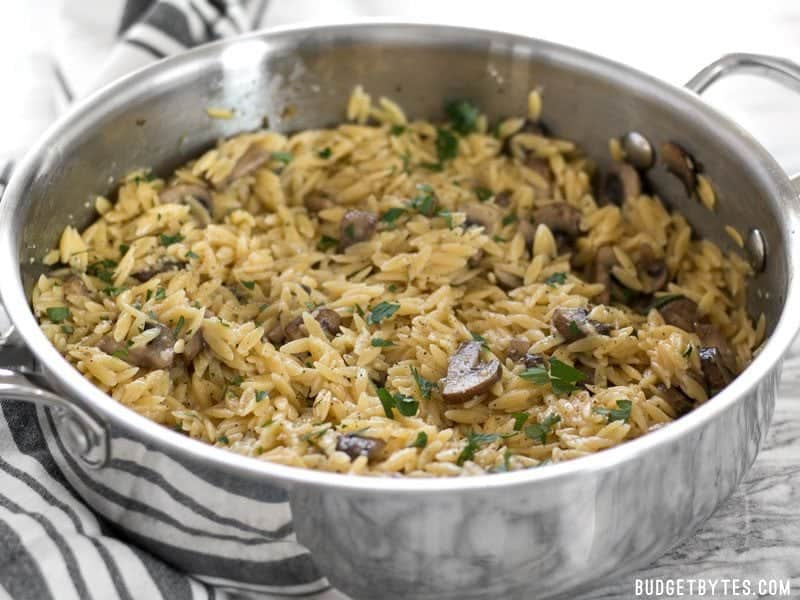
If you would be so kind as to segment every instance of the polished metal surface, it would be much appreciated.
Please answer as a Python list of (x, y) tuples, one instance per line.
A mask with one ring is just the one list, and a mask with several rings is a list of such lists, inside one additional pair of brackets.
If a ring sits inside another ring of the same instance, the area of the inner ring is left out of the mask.
[[(65, 456), (65, 474), (91, 505), (146, 547), (182, 569), (211, 578), (221, 575), (253, 585), (274, 583), (275, 572), (257, 566), (275, 560), (275, 545), (250, 542), (240, 551), (191, 525), (191, 515), (178, 514), (181, 538), (215, 560), (198, 562), (195, 554), (177, 551), (172, 532), (136, 512), (109, 509), (97, 486), (168, 513), (171, 499), (149, 493), (146, 484), (120, 476), (120, 468), (141, 468), (201, 503), (217, 523), (237, 522), (262, 532), (266, 521), (288, 518), (292, 526), (280, 532), (281, 552), (313, 557), (314, 568), (280, 572), (285, 577), (310, 580), (321, 575), (355, 598), (410, 598), (551, 597), (591, 585), (603, 578), (647, 564), (693, 532), (732, 491), (757, 454), (771, 418), (782, 357), (800, 324), (800, 312), (785, 309), (798, 301), (798, 194), (773, 158), (742, 129), (703, 103), (696, 95), (607, 60), (561, 46), (510, 34), (441, 26), (373, 23), (299, 28), (259, 33), (192, 51), (128, 77), (88, 98), (54, 126), (16, 169), (0, 207), (0, 270), (7, 279), (0, 293), (16, 329), (44, 368), (50, 385), (70, 404), (103, 421), (109, 436), (109, 466), (91, 472)], [(607, 140), (635, 130), (657, 147), (666, 140), (676, 140), (702, 162), (718, 196), (716, 214), (709, 213), (660, 165), (647, 172), (652, 185), (671, 206), (681, 210), (699, 233), (731, 251), (742, 252), (726, 234), (723, 226), (761, 230), (770, 258), (752, 282), (747, 305), (752, 315), (766, 314), (769, 338), (754, 362), (733, 383), (711, 401), (672, 424), (639, 439), (589, 457), (526, 471), (469, 478), (434, 480), (353, 477), (296, 469), (246, 458), (193, 441), (153, 423), (109, 399), (68, 364), (42, 334), (27, 304), (32, 284), (44, 268), (39, 261), (67, 223), (84, 226), (95, 217), (85, 201), (94, 194), (107, 193), (130, 168), (152, 165), (161, 174), (227, 135), (259, 127), (264, 117), (284, 132), (341, 122), (345, 99), (358, 83), (375, 97), (390, 96), (416, 117), (441, 118), (443, 99), (469, 97), (492, 117), (524, 113), (527, 91), (537, 85), (544, 87), (544, 121), (558, 136), (576, 140), (603, 167), (608, 165)], [(237, 119), (223, 121), (207, 119), (207, 106), (236, 107)]]
[(723, 77), (738, 73), (758, 75), (778, 82), (800, 93), (800, 66), (792, 61), (783, 58), (765, 55), (742, 53), (735, 53), (723, 56), (697, 73), (694, 77), (687, 82), (686, 87), (699, 94)]
[(751, 229), (748, 233), (744, 243), (749, 260), (751, 266), (755, 272), (761, 272), (766, 266), (766, 245), (763, 234), (757, 229)]

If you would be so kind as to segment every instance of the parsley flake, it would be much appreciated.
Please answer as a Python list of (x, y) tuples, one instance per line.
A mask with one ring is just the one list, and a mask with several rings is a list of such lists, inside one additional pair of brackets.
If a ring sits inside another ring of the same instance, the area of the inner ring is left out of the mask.
[(373, 308), (367, 317), (367, 324), (374, 325), (379, 323), (383, 320), (390, 317), (395, 314), (400, 307), (400, 304), (382, 301)]
[(49, 320), (55, 323), (60, 323), (70, 317), (70, 312), (69, 308), (65, 307), (52, 307), (45, 310)]
[(524, 412), (519, 412), (517, 413), (513, 413), (512, 416), (514, 418), (514, 422), (513, 431), (521, 431), (523, 426), (529, 417), (529, 414)]
[(556, 414), (550, 414), (544, 418), (541, 422), (525, 427), (525, 435), (532, 440), (537, 440), (544, 445), (547, 437), (554, 425), (561, 421), (560, 415)]
[(371, 338), (371, 345), (374, 347), (390, 347), (396, 345), (395, 343), (389, 340), (378, 338)]
[(383, 407), (385, 415), (390, 419), (394, 419), (393, 410), (394, 408), (403, 416), (413, 416), (418, 412), (419, 402), (415, 399), (398, 392), (393, 395), (382, 386), (376, 389), (378, 397)]
[(276, 151), (271, 153), (272, 160), (283, 163), (285, 165), (291, 162), (294, 156), (291, 153), (287, 152)]
[(165, 288), (162, 287), (158, 287), (155, 292), (155, 296), (154, 296), (156, 300), (162, 300), (166, 298), (166, 292)]
[(497, 434), (480, 434), (471, 431), (467, 433), (467, 443), (457, 458), (457, 465), (461, 466), (468, 460), (472, 460), (477, 450), (479, 450), (481, 445), (492, 443), (501, 437)]
[(556, 272), (547, 277), (544, 281), (544, 283), (551, 287), (555, 287), (558, 285), (563, 285), (566, 281), (566, 273), (562, 272)]
[(390, 135), (394, 136), (398, 136), (401, 135), (405, 132), (406, 128), (405, 126), (401, 125), (393, 125), (390, 130)]
[(432, 390), (436, 388), (436, 383), (426, 379), (420, 375), (417, 369), (411, 365), (410, 370), (422, 398), (426, 400), (430, 399)]
[(317, 250), (324, 252), (334, 247), (338, 246), (340, 240), (327, 235), (323, 235), (319, 241), (317, 245)]
[(392, 207), (385, 212), (382, 216), (381, 221), (385, 222), (391, 225), (394, 225), (394, 221), (406, 213), (406, 209), (398, 207)]
[(175, 327), (174, 332), (175, 337), (178, 337), (185, 324), (185, 320), (184, 316), (180, 316)]
[(453, 130), (462, 135), (466, 135), (475, 131), (477, 124), (477, 120), (480, 114), (479, 109), (467, 100), (459, 100), (450, 103), (445, 106), (445, 111), (450, 121)]
[(520, 373), (520, 377), (539, 385), (545, 385), (550, 384), (554, 393), (558, 395), (569, 394), (577, 389), (576, 383), (584, 380), (586, 376), (583, 372), (557, 359), (554, 358), (549, 360), (549, 369), (542, 367), (532, 367), (525, 370)]
[(428, 438), (426, 432), (420, 431), (417, 435), (414, 441), (409, 447), (412, 448), (425, 448), (428, 442)]
[(264, 390), (257, 390), (255, 394), (255, 398), (256, 402), (260, 402), (264, 400), (268, 397), (268, 392)]
[(437, 128), (437, 134), (435, 144), (440, 166), (444, 162), (454, 159), (457, 155), (458, 151), (458, 140), (454, 134), (447, 129)]
[(253, 290), (255, 286), (255, 282), (251, 280), (246, 280), (248, 281), (243, 281), (241, 282), (243, 286), (250, 290)]
[(184, 240), (184, 236), (179, 233), (173, 235), (163, 234), (163, 233), (159, 235), (159, 243), (163, 246), (167, 247), (175, 243), (178, 243)]
[(490, 189), (479, 187), (474, 190), (477, 197), (480, 202), (484, 202), (491, 198), (494, 194)]
[(595, 407), (592, 412), (607, 417), (608, 422), (619, 421), (628, 422), (631, 413), (632, 403), (630, 400), (618, 400), (616, 403), (616, 409), (610, 409), (603, 407)]
[(326, 147), (318, 152), (317, 154), (319, 158), (324, 159), (329, 159), (332, 154), (332, 150), (328, 147)]
[(652, 303), (644, 309), (644, 314), (648, 314), (651, 310), (655, 309), (659, 309), (669, 303), (675, 300), (680, 299), (685, 297), (681, 294), (667, 294), (654, 299)]

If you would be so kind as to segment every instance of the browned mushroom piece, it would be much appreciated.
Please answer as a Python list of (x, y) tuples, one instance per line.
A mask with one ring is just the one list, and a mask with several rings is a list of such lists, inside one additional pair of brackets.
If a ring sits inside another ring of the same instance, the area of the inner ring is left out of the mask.
[(600, 188), (598, 191), (598, 201), (599, 205), (614, 204), (620, 207), (626, 200), (638, 198), (642, 192), (641, 178), (637, 170), (629, 164), (623, 163), (616, 163), (600, 178)]
[(513, 361), (517, 362), (522, 360), (528, 352), (531, 345), (531, 343), (527, 340), (519, 338), (511, 339), (506, 348), (505, 357)]
[(471, 203), (462, 209), (466, 216), (465, 223), (466, 227), (478, 226), (483, 227), (487, 234), (492, 234), (501, 220), (500, 213), (496, 205), (485, 203)]
[(140, 271), (131, 273), (131, 277), (143, 283), (148, 281), (157, 275), (168, 272), (182, 269), (186, 266), (187, 262), (170, 259), (161, 259), (152, 266)]
[(552, 181), (552, 172), (550, 168), (550, 164), (548, 160), (534, 155), (535, 154), (530, 153), (526, 157), (523, 163), (524, 166), (533, 171), (549, 183)]
[(286, 338), (286, 334), (282, 325), (278, 321), (269, 331), (265, 333), (262, 339), (264, 338), (271, 343), (276, 347), (282, 345)]
[(639, 248), (639, 258), (637, 262), (637, 271), (639, 279), (642, 284), (642, 293), (650, 294), (663, 288), (669, 280), (669, 274), (665, 259), (656, 257), (655, 253), (649, 244), (641, 244)]
[(346, 212), (340, 222), (340, 249), (343, 250), (353, 244), (365, 241), (371, 238), (374, 234), (376, 230), (378, 220), (375, 214), (367, 211), (353, 209)]
[(553, 326), (558, 332), (564, 338), (566, 342), (571, 342), (585, 337), (591, 335), (606, 335), (611, 332), (611, 327), (607, 324), (601, 323), (588, 318), (588, 312), (583, 308), (560, 308), (555, 311), (553, 317), (552, 322)]
[(517, 229), (519, 233), (521, 233), (525, 241), (527, 248), (531, 249), (535, 238), (536, 226), (526, 219), (520, 219), (517, 225)]
[(505, 208), (509, 207), (511, 203), (511, 192), (507, 190), (500, 192), (496, 194), (494, 200), (496, 205)]
[(160, 323), (149, 321), (145, 325), (144, 331), (156, 328), (160, 330), (158, 335), (145, 345), (133, 348), (129, 348), (125, 343), (117, 342), (112, 336), (104, 336), (98, 343), (98, 348), (108, 354), (112, 354), (133, 365), (149, 369), (163, 369), (171, 367), (174, 361), (174, 346), (176, 339), (172, 329)]
[(595, 297), (595, 301), (600, 304), (606, 304), (610, 303), (613, 280), (611, 273), (612, 268), (617, 264), (617, 259), (612, 247), (605, 245), (597, 249), (592, 263), (590, 269), (590, 277), (593, 282), (598, 283), (602, 283), (605, 287), (603, 291), (599, 295)]
[(377, 458), (385, 446), (385, 441), (381, 439), (348, 433), (339, 436), (336, 445), (336, 450), (346, 453), (353, 461), (361, 456), (366, 456), (369, 462)]
[(589, 385), (595, 385), (595, 379), (596, 369), (590, 366), (579, 363), (576, 363), (575, 366), (582, 374), (583, 372), (584, 378), (577, 384), (581, 387), (584, 388)]
[(272, 153), (262, 147), (252, 143), (240, 157), (235, 164), (227, 178), (229, 183), (240, 178), (251, 174), (271, 159)]
[(672, 386), (668, 387), (659, 383), (656, 387), (658, 395), (668, 403), (678, 417), (690, 412), (693, 407), (693, 401), (684, 393), (679, 388)]
[(727, 338), (716, 325), (701, 320), (695, 324), (695, 330), (703, 346), (717, 348), (724, 365), (732, 373), (738, 372), (736, 353)]
[(715, 347), (701, 347), (698, 352), (702, 370), (709, 395), (713, 395), (725, 387), (732, 381), (733, 377), (731, 373), (725, 364), (719, 349)]
[(679, 145), (673, 142), (664, 142), (661, 147), (661, 156), (668, 171), (680, 179), (689, 195), (693, 194), (697, 186), (697, 178), (698, 166), (692, 155)]
[(185, 342), (183, 353), (183, 356), (186, 361), (192, 361), (206, 346), (204, 338), (202, 334), (202, 328), (200, 328), (189, 338)]
[[(311, 316), (316, 319), (325, 333), (333, 337), (340, 332), (341, 318), (335, 310), (324, 308), (318, 308), (311, 311)], [(309, 335), (303, 321), (302, 314), (289, 322), (283, 329), (283, 334), (286, 341), (293, 341)]]
[(212, 210), (213, 206), (213, 201), (211, 193), (206, 187), (196, 184), (188, 184), (180, 183), (168, 187), (159, 193), (159, 199), (162, 204), (185, 204), (189, 206), (191, 214), (197, 218), (202, 224), (207, 225), (211, 222), (213, 214)]
[(485, 256), (485, 251), (480, 247), (467, 261), (467, 266), (470, 268), (477, 268)]
[(91, 293), (81, 278), (76, 275), (72, 274), (65, 278), (62, 284), (62, 289), (65, 297), (74, 296), (90, 297)]
[(502, 270), (498, 270), (494, 272), (499, 287), (505, 291), (509, 291), (518, 288), (523, 284), (523, 279), (518, 275)]
[(665, 323), (681, 329), (687, 332), (694, 332), (696, 324), (700, 319), (697, 304), (691, 300), (683, 296), (678, 296), (666, 303), (658, 309)]
[(556, 237), (559, 233), (571, 240), (580, 235), (581, 212), (578, 209), (565, 202), (558, 202), (540, 207), (535, 210), (533, 214), (533, 218), (534, 222), (546, 225)]
[(488, 362), (481, 362), (480, 355), (482, 344), (477, 341), (470, 341), (461, 344), (455, 353), (450, 357), (446, 376), (443, 381), (442, 396), (446, 402), (461, 402), (486, 392), (501, 378), (501, 365), (497, 359), (493, 359)]
[(316, 213), (333, 206), (333, 202), (329, 195), (324, 192), (318, 191), (311, 191), (304, 199), (304, 203), (307, 210), (312, 213)]

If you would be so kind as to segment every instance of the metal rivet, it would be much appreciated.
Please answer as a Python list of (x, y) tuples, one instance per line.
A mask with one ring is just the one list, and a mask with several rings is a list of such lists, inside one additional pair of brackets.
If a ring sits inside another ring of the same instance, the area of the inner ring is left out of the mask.
[(748, 234), (745, 243), (745, 249), (748, 255), (750, 264), (756, 273), (764, 270), (766, 262), (766, 244), (762, 232), (758, 229), (751, 229)]
[(653, 166), (655, 159), (654, 151), (651, 144), (647, 138), (641, 134), (635, 131), (631, 131), (622, 136), (621, 141), (622, 148), (625, 154), (625, 161), (639, 169), (648, 169)]
[(61, 430), (64, 442), (71, 452), (78, 457), (81, 457), (90, 451), (91, 445), (86, 432), (79, 422), (71, 414), (64, 414), (60, 420)]

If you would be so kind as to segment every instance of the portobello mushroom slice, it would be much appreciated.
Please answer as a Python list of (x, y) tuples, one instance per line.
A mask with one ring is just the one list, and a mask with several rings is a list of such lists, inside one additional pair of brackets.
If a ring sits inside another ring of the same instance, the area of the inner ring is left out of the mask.
[(611, 330), (610, 326), (588, 318), (588, 313), (586, 309), (582, 308), (560, 308), (555, 311), (552, 320), (552, 325), (565, 340), (568, 343), (572, 342), (590, 335), (607, 335)]
[(167, 272), (181, 270), (186, 266), (187, 262), (170, 259), (161, 259), (154, 265), (143, 270), (131, 273), (131, 277), (143, 283), (148, 281), (157, 275)]
[(512, 361), (517, 362), (522, 360), (528, 352), (531, 344), (528, 340), (517, 338), (510, 340), (507, 346), (505, 356)]
[(485, 256), (485, 251), (480, 247), (467, 261), (467, 266), (472, 269), (477, 268)]
[[(291, 320), (284, 328), (279, 324), (272, 328), (266, 335), (267, 339), (275, 345), (279, 345), (285, 342), (292, 341), (308, 336), (308, 332), (303, 321), (302, 315)], [(340, 333), (341, 317), (334, 310), (320, 307), (313, 310), (311, 314), (318, 322), (325, 333), (332, 337)]]
[(674, 411), (677, 417), (679, 417), (691, 411), (694, 404), (692, 400), (678, 388), (673, 386), (668, 387), (663, 384), (658, 384), (656, 388), (658, 395), (667, 402)]
[(678, 296), (673, 299), (658, 309), (665, 323), (691, 333), (695, 331), (695, 327), (700, 318), (697, 304), (691, 300), (683, 296)]
[(336, 450), (344, 452), (353, 460), (361, 456), (366, 456), (370, 462), (377, 458), (385, 446), (385, 441), (381, 439), (349, 433), (338, 436), (336, 446)]
[(206, 347), (206, 343), (202, 334), (202, 326), (187, 340), (186, 339), (183, 352), (183, 356), (186, 361), (191, 361)]
[(564, 252), (569, 246), (580, 234), (581, 213), (578, 209), (565, 202), (558, 202), (537, 208), (533, 213), (533, 218), (534, 222), (544, 224), (550, 229), (557, 242), (559, 252)]
[(511, 191), (505, 190), (496, 194), (494, 200), (496, 205), (501, 207), (506, 208), (511, 205)]
[(702, 321), (695, 324), (695, 328), (696, 332), (702, 343), (706, 347), (716, 348), (718, 350), (723, 363), (729, 372), (734, 373), (737, 371), (737, 359), (736, 354), (728, 339), (716, 325)]
[(64, 279), (62, 285), (63, 293), (65, 297), (74, 296), (91, 297), (91, 293), (79, 275), (71, 274)]
[(534, 155), (533, 153), (528, 154), (523, 162), (523, 165), (536, 173), (549, 184), (552, 182), (552, 172), (550, 168), (550, 164), (548, 160)]
[(501, 220), (500, 213), (495, 205), (487, 203), (473, 203), (464, 207), (463, 211), (466, 215), (465, 224), (468, 227), (478, 226), (483, 228), (487, 234), (492, 234)]
[(613, 267), (617, 264), (617, 259), (612, 247), (605, 245), (597, 249), (593, 262), (590, 268), (590, 279), (596, 283), (602, 283), (605, 289), (594, 299), (600, 304), (609, 304), (611, 297), (612, 286), (614, 282), (611, 272)]
[(482, 344), (477, 341), (470, 341), (461, 344), (455, 353), (449, 359), (447, 374), (443, 380), (442, 397), (447, 402), (462, 402), (488, 391), (501, 377), (501, 365), (497, 359), (493, 359), (488, 362), (481, 362), (480, 355)]
[(334, 203), (328, 194), (320, 191), (311, 191), (304, 199), (304, 203), (307, 210), (312, 213), (317, 213), (323, 210), (331, 207)]
[(98, 348), (108, 354), (112, 354), (133, 365), (149, 369), (165, 369), (173, 365), (175, 355), (173, 349), (176, 339), (172, 329), (158, 322), (147, 321), (144, 330), (159, 329), (158, 335), (145, 345), (133, 348), (129, 348), (125, 343), (116, 341), (112, 336), (104, 336), (98, 343)]
[(252, 143), (236, 162), (228, 177), (228, 184), (232, 181), (251, 174), (271, 159), (272, 153), (262, 147)]
[(692, 196), (697, 186), (697, 178), (698, 166), (693, 156), (682, 147), (674, 142), (664, 142), (661, 147), (661, 156), (668, 171), (680, 179), (684, 186), (688, 195)]
[(653, 250), (649, 244), (641, 244), (639, 250), (639, 258), (636, 266), (639, 280), (642, 284), (642, 291), (648, 295), (663, 288), (669, 280), (669, 272), (664, 258), (657, 258)]
[(367, 211), (353, 209), (346, 212), (340, 222), (340, 250), (344, 250), (351, 245), (365, 241), (371, 238), (374, 234), (376, 230), (378, 220), (375, 214)]
[(701, 347), (698, 352), (706, 385), (709, 395), (713, 395), (728, 385), (734, 377), (725, 364), (719, 349), (715, 347)]
[(213, 199), (210, 190), (201, 185), (193, 184), (175, 184), (166, 188), (159, 193), (159, 199), (162, 204), (185, 204), (189, 206), (191, 214), (197, 218), (204, 225), (211, 224), (212, 218)]
[(642, 194), (642, 185), (640, 176), (637, 170), (629, 164), (623, 163), (616, 163), (601, 177), (598, 193), (598, 203), (601, 205), (612, 204), (620, 206), (627, 200), (637, 198)]

